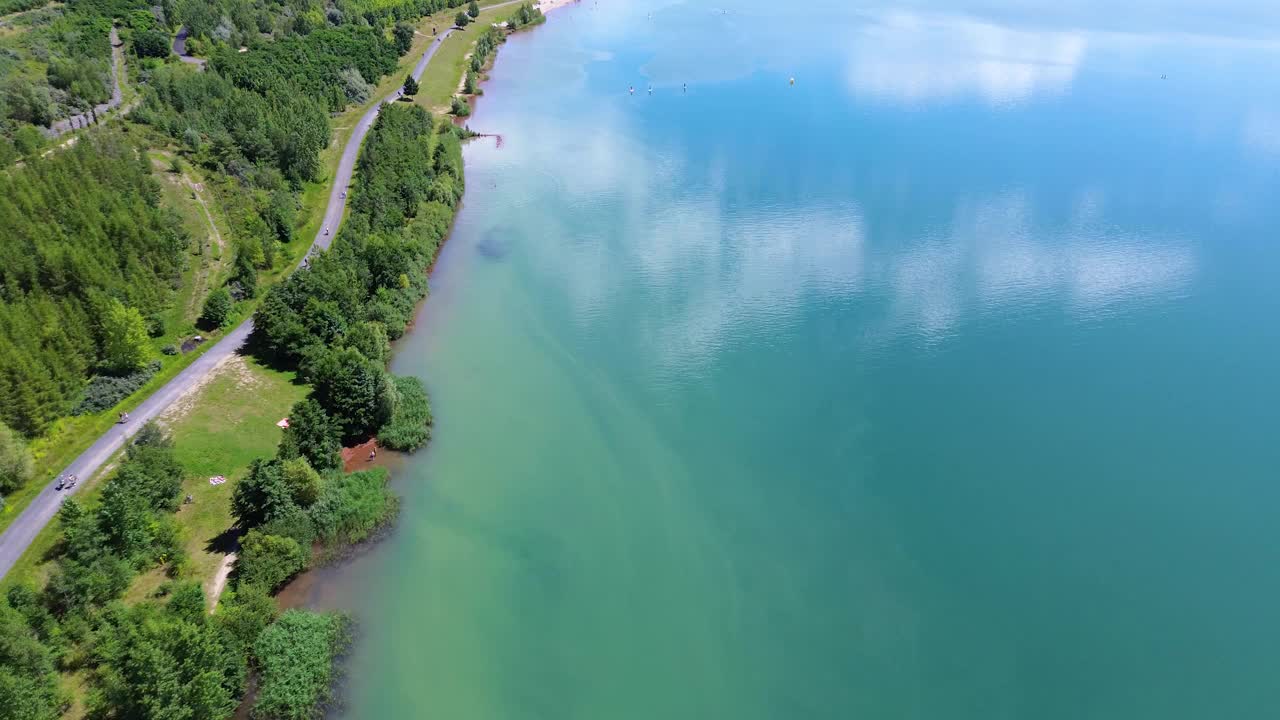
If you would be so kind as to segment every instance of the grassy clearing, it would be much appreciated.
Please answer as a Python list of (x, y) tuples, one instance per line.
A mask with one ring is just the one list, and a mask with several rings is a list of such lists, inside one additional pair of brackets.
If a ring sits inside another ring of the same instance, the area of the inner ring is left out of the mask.
[(169, 334), (186, 337), (196, 331), (195, 324), (202, 310), (203, 300), (211, 289), (218, 286), (225, 277), (231, 257), (225, 246), (229, 233), (221, 212), (211, 195), (192, 173), (196, 172), (193, 168), (176, 174), (169, 169), (173, 158), (169, 152), (160, 151), (151, 153), (156, 176), (160, 180), (163, 201), (181, 217), (183, 225), (192, 238), (187, 267), (183, 274), (173, 306), (166, 314), (166, 328)]
[(483, 10), (478, 18), (461, 31), (457, 31), (444, 41), (424, 72), (420, 90), (414, 101), (435, 114), (447, 111), (452, 97), (456, 92), (468, 67), (470, 53), (479, 33), (491, 24), (505, 20), (516, 10), (514, 5)]
[[(159, 419), (174, 433), (177, 454), (190, 476), (184, 484), (184, 494), (192, 494), (194, 502), (181, 508), (177, 516), (187, 535), (187, 547), (191, 562), (189, 576), (210, 579), (223, 555), (209, 551), (208, 542), (231, 526), (228, 502), (233, 484), (255, 458), (274, 455), (282, 431), (274, 425), (308, 390), (295, 382), (294, 374), (269, 369), (251, 360), (235, 357), (218, 368), (201, 387), (181, 399)], [(56, 521), (43, 528), (28, 551), (0, 583), (0, 592), (27, 578), (41, 585), (48, 573), (48, 555), (57, 543), (60, 531)], [(100, 499), (103, 482), (115, 463), (114, 458), (95, 477), (82, 480), (86, 486), (76, 495), (87, 508), (95, 508)], [(145, 597), (166, 579), (157, 571), (141, 575), (128, 597), (135, 600)], [(228, 476), (229, 482), (219, 486), (209, 486), (208, 477), (219, 474)]]
[[(236, 357), (221, 366), (204, 386), (175, 405), (161, 420), (170, 430), (175, 440), (175, 452), (189, 476), (184, 483), (183, 493), (192, 497), (194, 502), (182, 506), (177, 514), (184, 533), (189, 560), (188, 575), (209, 583), (228, 549), (217, 541), (232, 525), (229, 500), (235, 484), (255, 459), (273, 456), (283, 431), (275, 425), (307, 391), (306, 387), (295, 382), (294, 373), (272, 370), (251, 359)], [(229, 482), (218, 486), (210, 485), (209, 477), (224, 474)]]

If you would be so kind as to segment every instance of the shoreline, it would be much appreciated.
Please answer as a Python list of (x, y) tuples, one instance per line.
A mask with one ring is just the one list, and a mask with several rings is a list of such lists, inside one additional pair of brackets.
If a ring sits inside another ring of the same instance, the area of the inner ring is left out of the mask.
[[(367, 540), (347, 547), (335, 557), (307, 570), (288, 581), (276, 594), (277, 603), (281, 610), (291, 609), (322, 610), (316, 603), (318, 591), (322, 590), (338, 570), (352, 561), (368, 555), (389, 535), (395, 531), (397, 524), (393, 521), (390, 525)], [(414, 452), (400, 452), (383, 448), (377, 444), (376, 437), (362, 443), (342, 449), (344, 473), (381, 467), (387, 469), (391, 481), (395, 482)], [(454, 231), (457, 219), (465, 203), (465, 161), (463, 167), (464, 193), (450, 222), (449, 229), (424, 273), (429, 277), (433, 274)], [(402, 337), (392, 344), (391, 360), (397, 353), (397, 345), (411, 332), (420, 329), (417, 320), (424, 306), (435, 295), (430, 292), (416, 304)], [(544, 13), (574, 5), (581, 4), (581, 0), (543, 0), (534, 6)], [(492, 68), (501, 49), (499, 44), (487, 63), (481, 83), (488, 79), (488, 70)], [(445, 115), (451, 123), (456, 124), (474, 117), (474, 113), (464, 118)], [(475, 134), (472, 139), (495, 137), (500, 143), (500, 135), (492, 133)], [(514, 34), (538, 25), (505, 32), (503, 42)], [(371, 461), (367, 458), (367, 453), (376, 446), (378, 455)], [(429, 451), (429, 442), (419, 451)], [(472, 100), (482, 95), (464, 96)]]

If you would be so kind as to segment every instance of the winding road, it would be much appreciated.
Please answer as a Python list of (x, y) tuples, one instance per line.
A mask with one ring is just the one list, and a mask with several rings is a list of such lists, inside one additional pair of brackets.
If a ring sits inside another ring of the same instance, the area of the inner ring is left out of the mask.
[(189, 28), (184, 25), (177, 33), (172, 43), (172, 52), (178, 56), (179, 60), (185, 63), (199, 66), (202, 71), (207, 60), (194, 57), (189, 54), (186, 47), (186, 42), (189, 35)]
[[(231, 331), (191, 364), (132, 411), (128, 423), (114, 426), (58, 475), (76, 475), (82, 481), (69, 491), (58, 491), (54, 488), (56, 477), (50, 479), (39, 494), (0, 536), (0, 577), (5, 576), (29, 547), (43, 527), (57, 514), (63, 497), (79, 490), (142, 425), (160, 414), (195, 385), (198, 380), (240, 349), (252, 332), (253, 324), (251, 317)], [(394, 102), (399, 96), (398, 87), (363, 114), (347, 141), (336, 172), (321, 227), (313, 241), (311, 252), (328, 248), (341, 222), (346, 202), (345, 193), (351, 182), (360, 147), (385, 102)], [(455, 29), (451, 28), (440, 33), (426, 49), (411, 73), (418, 81), (440, 45)], [(487, 7), (513, 4), (517, 0)]]

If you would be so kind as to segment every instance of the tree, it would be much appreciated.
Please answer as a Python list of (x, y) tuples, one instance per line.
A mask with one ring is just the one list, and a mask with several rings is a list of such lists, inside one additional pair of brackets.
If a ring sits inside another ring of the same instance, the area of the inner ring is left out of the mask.
[(5, 717), (14, 720), (51, 720), (59, 716), (57, 685), (52, 656), (23, 616), (6, 602), (0, 600), (0, 706), (6, 709)]
[(477, 0), (473, 0), (468, 4), (467, 13), (471, 19), (477, 19), (480, 13), (480, 9)]
[(341, 468), (341, 455), (340, 428), (319, 403), (309, 398), (295, 404), (289, 414), (289, 427), (285, 429), (279, 449), (279, 457), (286, 460), (301, 457), (306, 459), (312, 468), (324, 473)]
[(343, 348), (325, 356), (316, 366), (313, 378), (315, 399), (337, 422), (345, 439), (361, 440), (370, 436), (389, 419), (394, 403), (394, 390), (383, 367), (371, 361), (354, 348)]
[(412, 97), (418, 93), (419, 89), (419, 83), (410, 75), (406, 76), (403, 86), (404, 95)]
[(103, 356), (105, 368), (113, 373), (124, 374), (137, 370), (147, 358), (149, 350), (149, 340), (146, 323), (140, 312), (135, 308), (126, 306), (117, 299), (112, 298), (108, 303), (102, 319), (103, 337)]
[(241, 552), (237, 561), (237, 581), (239, 585), (257, 585), (273, 592), (306, 567), (307, 560), (303, 550), (294, 539), (265, 534), (257, 530), (249, 531), (241, 543)]
[(146, 29), (133, 31), (132, 45), (134, 53), (141, 58), (163, 58), (168, 56), (170, 52), (169, 38), (168, 34), (156, 29)]
[(101, 663), (98, 667), (99, 690), (91, 700), (90, 717), (207, 719), (229, 717), (233, 711), (247, 671), (245, 659), (218, 625), (202, 612), (191, 618), (187, 612), (192, 596), (183, 590), (184, 600), (175, 609), (144, 602), (128, 609), (118, 608), (109, 613), (94, 648)]
[(30, 480), (33, 472), (33, 458), (28, 448), (22, 438), (6, 425), (0, 422), (0, 493), (9, 493), (23, 485)]
[(248, 529), (257, 527), (294, 505), (291, 488), (286, 485), (281, 474), (281, 462), (277, 460), (266, 460), (258, 459), (253, 462), (248, 475), (237, 484), (232, 495), (232, 512), (241, 528)]
[(412, 42), (415, 32), (414, 27), (406, 22), (397, 23), (393, 31), (393, 36), (396, 49), (399, 55), (403, 55), (411, 48)]
[(282, 468), (282, 478), (291, 491), (293, 499), (297, 504), (303, 507), (309, 506), (317, 500), (321, 490), (322, 480), (318, 472), (312, 468), (306, 459), (301, 457), (284, 461)]
[(459, 11), (455, 17), (455, 25), (459, 28), (464, 28), (471, 22), (471, 18), (465, 12)]
[(342, 70), (339, 74), (344, 95), (347, 102), (357, 104), (363, 104), (370, 96), (372, 92), (372, 87), (355, 67), (349, 67)]
[(223, 597), (222, 606), (215, 618), (233, 640), (242, 655), (246, 655), (263, 629), (276, 619), (278, 612), (276, 601), (271, 597), (265, 588), (253, 585), (243, 585)]
[(477, 86), (476, 75), (474, 71), (468, 70), (465, 77), (464, 86), (464, 93), (467, 94), (472, 95), (476, 94)]
[(390, 346), (385, 324), (374, 321), (360, 322), (349, 328), (345, 337), (345, 344), (358, 350), (366, 357), (375, 362), (385, 365), (390, 357)]
[(199, 323), (202, 328), (209, 330), (221, 328), (227, 323), (232, 307), (232, 302), (230, 294), (225, 287), (218, 287), (211, 291), (205, 301), (202, 313), (199, 319)]

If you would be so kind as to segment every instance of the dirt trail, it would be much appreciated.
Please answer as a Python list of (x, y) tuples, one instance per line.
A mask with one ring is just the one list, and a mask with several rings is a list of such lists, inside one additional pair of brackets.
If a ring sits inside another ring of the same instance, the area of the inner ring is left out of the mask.
[(218, 569), (211, 583), (209, 590), (209, 596), (210, 606), (209, 613), (214, 614), (217, 608), (220, 596), (224, 590), (237, 557), (236, 553), (229, 553), (225, 557)]

